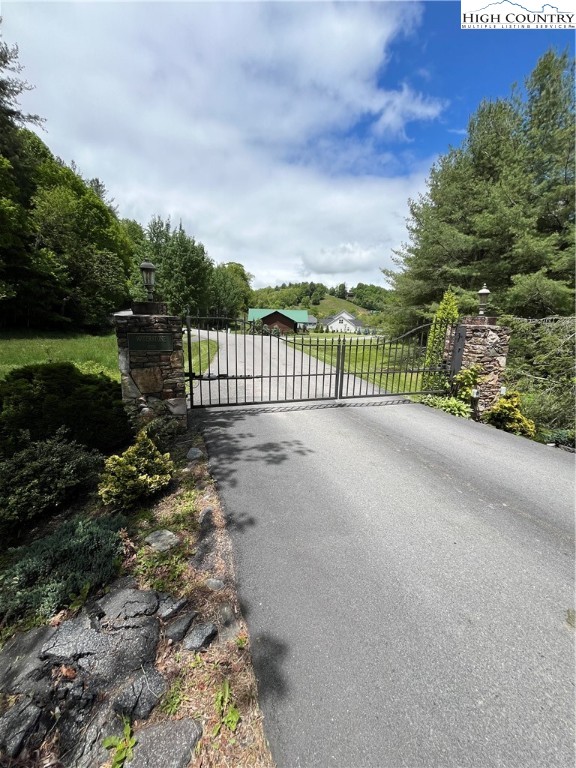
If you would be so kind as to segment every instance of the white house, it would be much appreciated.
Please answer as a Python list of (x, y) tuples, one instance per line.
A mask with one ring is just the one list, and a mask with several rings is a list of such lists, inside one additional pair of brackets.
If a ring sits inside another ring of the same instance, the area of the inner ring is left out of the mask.
[(322, 322), (326, 330), (338, 333), (355, 333), (363, 328), (363, 324), (345, 309), (332, 316), (324, 319)]

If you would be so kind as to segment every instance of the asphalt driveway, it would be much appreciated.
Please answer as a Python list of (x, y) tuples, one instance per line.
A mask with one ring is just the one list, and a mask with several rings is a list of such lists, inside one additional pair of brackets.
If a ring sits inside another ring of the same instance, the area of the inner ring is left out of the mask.
[(574, 663), (574, 456), (415, 404), (389, 405), (386, 398), (371, 406), (365, 401), (224, 409), (200, 412), (213, 472), (223, 499), (233, 539), (240, 596), (250, 630), (266, 730), (278, 768), (334, 766), (341, 768), (459, 768), (573, 766)]

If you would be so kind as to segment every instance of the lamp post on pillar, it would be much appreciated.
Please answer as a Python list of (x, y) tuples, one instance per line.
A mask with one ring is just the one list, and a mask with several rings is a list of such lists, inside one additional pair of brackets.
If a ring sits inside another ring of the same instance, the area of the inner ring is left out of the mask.
[(147, 261), (140, 263), (140, 269), (143, 285), (147, 293), (147, 301), (135, 301), (132, 305), (132, 310), (135, 315), (167, 315), (167, 307), (165, 303), (154, 301), (155, 275), (156, 269), (155, 265)]
[(484, 283), (482, 288), (478, 291), (479, 303), (479, 315), (484, 316), (485, 310), (488, 300), (488, 298), (491, 292), (487, 287), (486, 283)]
[(156, 267), (150, 262), (145, 261), (140, 264), (140, 268), (143, 284), (148, 294), (148, 302), (154, 302), (154, 295), (155, 275)]

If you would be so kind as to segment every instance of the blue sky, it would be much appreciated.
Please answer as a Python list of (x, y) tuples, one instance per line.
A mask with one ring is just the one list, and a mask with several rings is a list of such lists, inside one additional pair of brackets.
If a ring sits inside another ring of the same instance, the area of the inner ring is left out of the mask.
[(312, 280), (327, 283), (383, 282), (380, 268), (392, 266), (392, 253), (406, 237), (407, 200), (423, 192), (432, 162), (462, 139), (469, 118), (483, 98), (506, 97), (514, 80), (521, 83), (550, 46), (575, 52), (573, 31), (460, 30), (460, 2), (175, 2), (3, 2), (1, 8), (5, 40), (18, 43), (26, 78), (37, 87), (23, 98), (24, 107), (47, 118), (42, 138), (65, 161), (75, 160), (84, 176), (103, 180), (123, 215), (145, 223), (156, 213), (182, 222), (187, 231), (203, 242), (214, 262), (240, 261), (255, 275), (255, 287), (287, 281)]

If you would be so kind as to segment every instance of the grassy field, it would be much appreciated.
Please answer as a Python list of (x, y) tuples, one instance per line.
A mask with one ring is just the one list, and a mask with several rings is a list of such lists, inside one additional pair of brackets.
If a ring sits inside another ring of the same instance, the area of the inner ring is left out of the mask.
[[(420, 349), (412, 344), (386, 344), (375, 339), (365, 339), (361, 337), (347, 338), (344, 366), (345, 371), (371, 383), (382, 390), (393, 394), (402, 393), (414, 393), (422, 391), (423, 383), (423, 373), (417, 369), (423, 366), (423, 356)], [(335, 367), (337, 358), (337, 344), (331, 341), (329, 334), (301, 338), (296, 342), (298, 351), (301, 347), (305, 353), (324, 361)], [(322, 342), (327, 337), (328, 344)]]
[[(0, 336), (0, 380), (4, 379), (10, 370), (30, 364), (65, 361), (72, 362), (83, 371), (89, 373), (104, 373), (114, 380), (120, 381), (116, 340), (115, 333), (95, 336), (85, 334), (67, 335), (56, 333), (34, 333), (16, 332), (12, 333), (2, 332)], [(201, 341), (192, 343), (193, 366), (194, 372), (202, 372), (207, 369), (210, 360), (217, 351), (217, 343), (213, 341)], [(187, 350), (185, 344), (185, 359), (187, 362)]]

